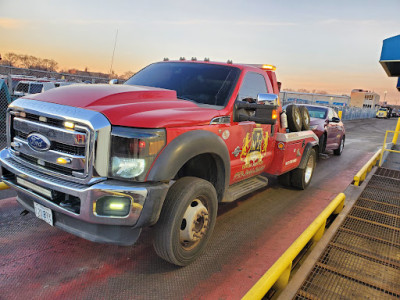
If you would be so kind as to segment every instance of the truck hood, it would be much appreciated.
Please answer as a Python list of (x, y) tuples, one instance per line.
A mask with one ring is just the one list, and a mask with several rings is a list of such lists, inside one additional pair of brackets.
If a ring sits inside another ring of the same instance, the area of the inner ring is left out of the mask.
[(211, 119), (220, 115), (217, 109), (201, 107), (194, 102), (177, 99), (176, 91), (157, 88), (127, 85), (97, 85), (74, 85), (53, 89), (44, 93), (27, 96), (24, 98), (83, 108), (100, 112), (106, 116), (110, 121), (112, 125), (151, 128), (176, 127), (192, 125), (204, 125), (209, 124)]

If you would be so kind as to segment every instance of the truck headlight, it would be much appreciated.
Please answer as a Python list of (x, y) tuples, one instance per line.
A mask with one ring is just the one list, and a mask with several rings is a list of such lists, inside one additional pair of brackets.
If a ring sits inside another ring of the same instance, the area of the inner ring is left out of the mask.
[(134, 179), (140, 181), (144, 180), (148, 170), (156, 157), (165, 145), (166, 141), (166, 137), (165, 130), (161, 129), (142, 129), (122, 127), (113, 127), (112, 131), (111, 148), (110, 173), (110, 177), (122, 179)]

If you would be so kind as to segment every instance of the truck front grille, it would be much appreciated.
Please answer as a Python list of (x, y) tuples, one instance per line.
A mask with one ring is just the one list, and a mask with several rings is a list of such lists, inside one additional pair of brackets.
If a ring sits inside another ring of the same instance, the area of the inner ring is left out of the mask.
[[(40, 118), (40, 114), (26, 113), (22, 115), (18, 112), (10, 112), (11, 118), (10, 125), (11, 142), (10, 147), (15, 156), (15, 158), (21, 162), (25, 162), (31, 167), (36, 168), (42, 172), (54, 175), (54, 173), (83, 180), (89, 175), (90, 150), (93, 148), (90, 144), (91, 136), (93, 134), (87, 126), (75, 122), (75, 128), (72, 130), (64, 127), (64, 120), (60, 120), (53, 118)], [(48, 150), (39, 150), (32, 146), (29, 136), (32, 134), (47, 138), (50, 143)], [(70, 163), (62, 164), (57, 159), (63, 159)]]
[(83, 185), (92, 184), (105, 180), (108, 176), (109, 164), (111, 129), (111, 125), (108, 119), (102, 113), (77, 107), (24, 98), (22, 97), (12, 102), (7, 111), (7, 149), (13, 161), (44, 175)]
[[(79, 146), (81, 147), (75, 146), (73, 146), (53, 141), (51, 145), (50, 151), (51, 150), (53, 150), (72, 155), (83, 156), (85, 155), (85, 147)], [(28, 134), (20, 131), (15, 131), (15, 136), (25, 140), (27, 140)]]

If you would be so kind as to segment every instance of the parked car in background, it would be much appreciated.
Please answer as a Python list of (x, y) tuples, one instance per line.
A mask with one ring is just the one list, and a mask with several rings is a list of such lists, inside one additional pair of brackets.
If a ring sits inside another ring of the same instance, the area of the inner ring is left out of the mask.
[(381, 107), (377, 112), (376, 114), (376, 118), (390, 118), (390, 114), (389, 109), (385, 107)]
[(55, 84), (52, 82), (47, 82), (27, 81), (19, 81), (15, 87), (13, 94), (14, 98), (16, 98), (31, 94), (35, 94), (44, 92), (53, 88), (55, 88)]
[(337, 114), (332, 108), (324, 106), (311, 105), (307, 105), (297, 104), (299, 106), (303, 106), (307, 108), (309, 113), (310, 119), (310, 129), (318, 136), (319, 140), (319, 146), (320, 153), (324, 153), (327, 150), (333, 150), (335, 155), (341, 155), (344, 147), (345, 139), (345, 130), (344, 125), (340, 119)]

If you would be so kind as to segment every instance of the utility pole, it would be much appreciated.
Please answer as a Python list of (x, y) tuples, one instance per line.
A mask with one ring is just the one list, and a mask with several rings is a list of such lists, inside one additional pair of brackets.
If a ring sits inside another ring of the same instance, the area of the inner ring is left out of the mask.
[(116, 46), (118, 34), (118, 29), (116, 31), (115, 40), (112, 56), (110, 70), (109, 75), (111, 78), (112, 72), (114, 57)]

